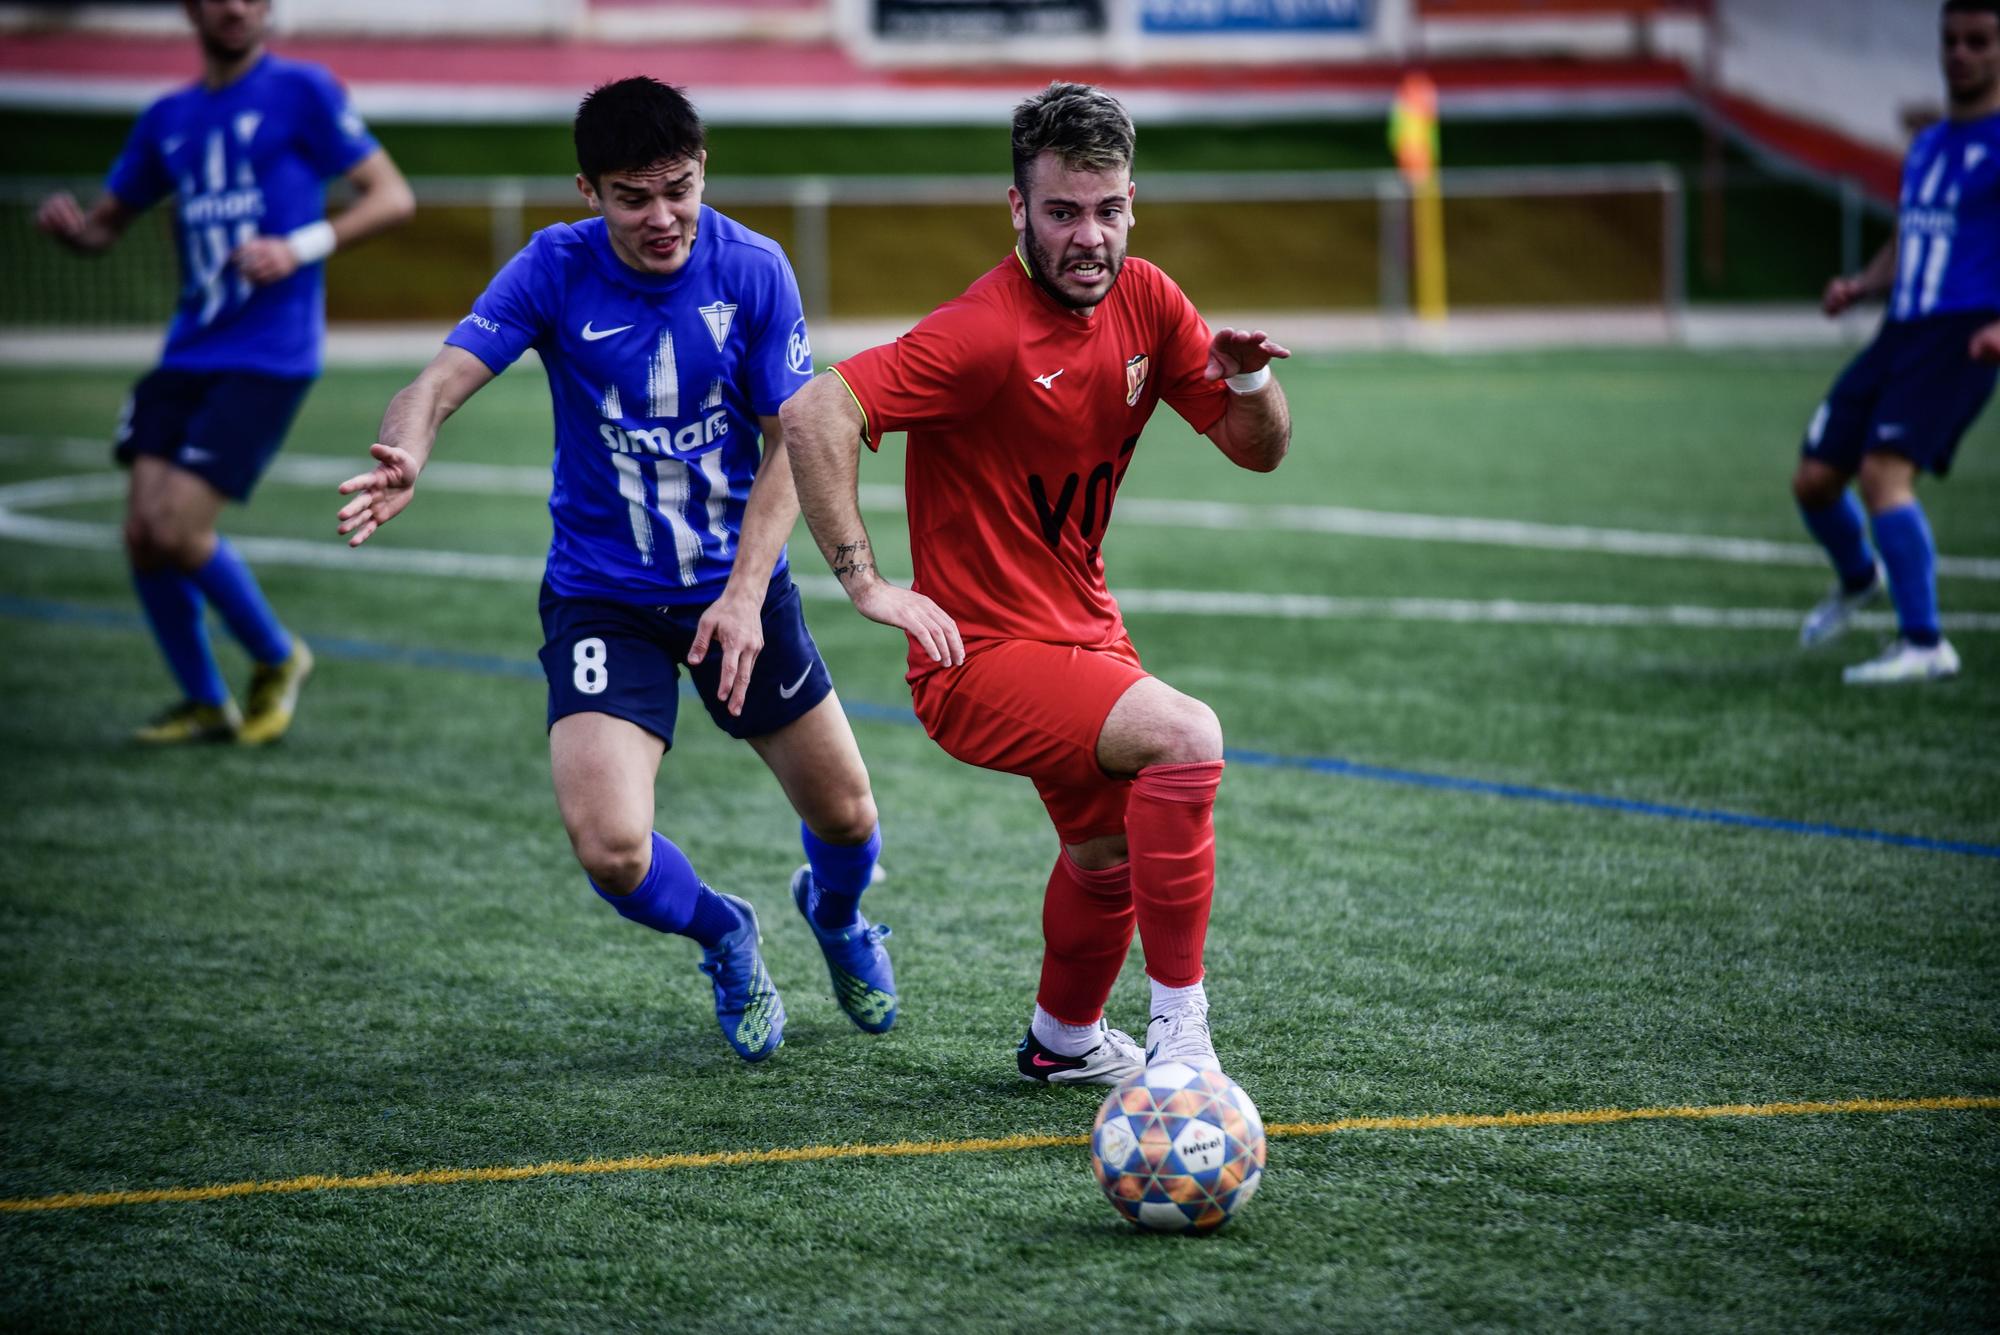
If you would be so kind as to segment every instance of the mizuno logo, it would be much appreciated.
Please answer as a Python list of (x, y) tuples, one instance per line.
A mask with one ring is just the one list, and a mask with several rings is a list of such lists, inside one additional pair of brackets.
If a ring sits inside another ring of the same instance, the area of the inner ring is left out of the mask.
[(1045, 389), (1052, 389), (1052, 382), (1063, 373), (1066, 368), (1060, 368), (1056, 371), (1042, 376), (1031, 377), (1039, 384)]
[(807, 667), (797, 680), (788, 687), (779, 687), (779, 693), (782, 699), (788, 700), (794, 697), (804, 685), (811, 672), (813, 663), (809, 663)]
[(593, 342), (628, 330), (635, 326), (630, 324), (601, 330), (594, 330), (591, 323), (587, 321), (580, 334), (584, 340)]
[(198, 464), (212, 461), (215, 457), (211, 451), (192, 445), (187, 445), (180, 450), (177, 457), (183, 462), (191, 464)]
[(1894, 423), (1878, 424), (1877, 431), (1877, 437), (1883, 440), (1893, 440), (1901, 438), (1905, 433), (1905, 425)]

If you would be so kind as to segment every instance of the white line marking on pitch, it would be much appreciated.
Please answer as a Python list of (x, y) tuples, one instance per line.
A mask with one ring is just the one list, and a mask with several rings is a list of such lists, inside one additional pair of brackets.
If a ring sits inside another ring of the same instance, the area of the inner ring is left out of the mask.
[[(1114, 508), (1122, 525), (1238, 531), (1273, 531), (1496, 546), (1547, 551), (1588, 551), (1608, 554), (1818, 568), (1825, 565), (1824, 552), (1812, 544), (1470, 517), (1415, 514), (1328, 506), (1266, 505), (1123, 497)], [(551, 481), (548, 468), (441, 461), (426, 466), (424, 477), (431, 486), (470, 493), (545, 496)], [(268, 474), (273, 480), (299, 485), (334, 485), (357, 472), (361, 460), (295, 453), (275, 460)], [(40, 442), (31, 437), (0, 435), (0, 449), (17, 454), (36, 444), (54, 444), (65, 457), (94, 462), (103, 459), (105, 443), (76, 437)], [(2000, 558), (1940, 555), (1938, 574), (1961, 578), (2000, 582)], [(863, 484), (858, 497), (866, 510), (902, 512), (903, 490), (892, 484)]]
[[(1118, 601), (1126, 612), (1312, 620), (1380, 620), (1448, 623), (1755, 630), (1791, 629), (1798, 624), (1799, 610), (1787, 608), (1722, 608), (1682, 605), (1655, 606), (1399, 597), (1342, 597), (1326, 595), (1130, 588), (1119, 593)], [(350, 549), (345, 543), (237, 535), (231, 541), (248, 559), (269, 564), (510, 582), (537, 582), (544, 564), (539, 556), (441, 551), (377, 545)], [(0, 536), (49, 545), (98, 550), (117, 550), (121, 539), (116, 525), (21, 514), (17, 508), (108, 499), (123, 494), (123, 475), (97, 472), (0, 486)], [(453, 490), (538, 494), (548, 481), (535, 470), (515, 467), (442, 463), (426, 468), (425, 479)], [(352, 475), (345, 460), (305, 457), (278, 461), (273, 470), (291, 481), (318, 484)], [(823, 602), (847, 600), (834, 577), (793, 573), (803, 595)], [(1952, 631), (2000, 631), (2000, 613), (1957, 613), (1948, 618)], [(1893, 629), (1894, 616), (1873, 612), (1855, 618), (1863, 628)], [(533, 473), (536, 490), (528, 490), (526, 475)]]

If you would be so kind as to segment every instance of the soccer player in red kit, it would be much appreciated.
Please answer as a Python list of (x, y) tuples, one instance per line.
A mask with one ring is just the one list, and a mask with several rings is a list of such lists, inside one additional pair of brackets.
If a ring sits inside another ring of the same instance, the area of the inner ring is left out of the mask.
[[(1100, 549), (1116, 493), (1145, 424), (1162, 399), (1241, 468), (1273, 470), (1290, 443), (1289, 411), (1267, 362), (1290, 355), (1259, 331), (1210, 330), (1178, 287), (1158, 267), (1126, 255), (1134, 203), (1132, 123), (1116, 99), (1088, 85), (1056, 83), (1017, 107), (1013, 127), (1015, 253), (899, 339), (845, 360), (790, 399), (781, 412), (803, 510), (816, 539), (861, 614), (905, 631), (911, 642), (908, 677), (918, 718), (947, 753), (972, 764), (1032, 778), (1062, 841), (1043, 904), (1045, 951), (1032, 1025), (1017, 1054), (1022, 1076), (1057, 1083), (1116, 1083), (1154, 1061), (1216, 1067), (1203, 982), (1203, 952), (1214, 882), (1212, 806), (1223, 769), (1222, 731), (1211, 709), (1145, 673), (1105, 583)], [(889, 583), (878, 573), (856, 500), (859, 444), (907, 430), (906, 490), (915, 578), (910, 590)], [(1137, 926), (1153, 991), (1145, 1051), (1103, 1021), (1103, 1009)]]

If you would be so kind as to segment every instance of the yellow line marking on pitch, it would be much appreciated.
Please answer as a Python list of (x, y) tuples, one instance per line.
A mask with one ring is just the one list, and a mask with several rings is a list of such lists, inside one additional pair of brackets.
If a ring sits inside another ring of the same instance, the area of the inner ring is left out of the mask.
[[(0, 1212), (53, 1211), (124, 1205), (213, 1201), (246, 1196), (528, 1180), (541, 1177), (877, 1158), (897, 1158), (1085, 1146), (1087, 1135), (1018, 1135), (995, 1138), (813, 1146), (549, 1162), (540, 1164), (378, 1173), (356, 1176), (309, 1175), (289, 1179), (148, 1190), (61, 1194), (30, 1198), (0, 1199)], [(1272, 1137), (1307, 1137), (1371, 1130), (1408, 1131), (1605, 1125), (1618, 1122), (2000, 1109), (2000, 1097), (1951, 1097), (1596, 1109), (1494, 1114), (1441, 1114), (1389, 1117), (1355, 1117), (1320, 1123), (1273, 1124), (1266, 1128)]]

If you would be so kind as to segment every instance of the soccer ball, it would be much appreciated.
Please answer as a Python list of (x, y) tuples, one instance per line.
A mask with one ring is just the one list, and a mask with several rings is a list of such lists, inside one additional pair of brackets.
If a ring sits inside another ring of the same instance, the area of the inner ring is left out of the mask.
[(1149, 1067), (1121, 1084), (1104, 1100), (1095, 1120), (1090, 1140), (1093, 1171), (1108, 1200), (1128, 1220), (1146, 1231), (1205, 1233), (1220, 1227), (1251, 1198), (1259, 1185), (1266, 1160), (1266, 1138), (1260, 1115), (1247, 1094), (1220, 1070), (1201, 1071), (1178, 1061)]

